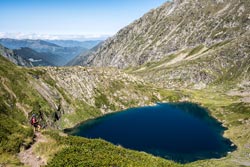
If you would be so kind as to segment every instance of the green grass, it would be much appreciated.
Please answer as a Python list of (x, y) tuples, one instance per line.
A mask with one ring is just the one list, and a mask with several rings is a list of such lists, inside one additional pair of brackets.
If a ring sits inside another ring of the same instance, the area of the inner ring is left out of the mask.
[(58, 87), (56, 84), (55, 87), (60, 93), (66, 101), (67, 103), (71, 104), (72, 102), (71, 98), (67, 95), (63, 89), (64, 88)]
[[(224, 107), (224, 109), (226, 112), (230, 112), (230, 115), (228, 115), (228, 119), (230, 124), (233, 125), (238, 126), (236, 125), (244, 124), (243, 122), (244, 120), (248, 120), (250, 117), (250, 105), (249, 105), (246, 103), (240, 102), (236, 102)], [(240, 120), (242, 121), (239, 121)]]
[(177, 167), (182, 165), (163, 159), (155, 157), (151, 155), (141, 152), (134, 151), (122, 148), (121, 146), (116, 146), (100, 139), (94, 139), (92, 140), (80, 137), (69, 136), (67, 137), (63, 137), (54, 132), (47, 132), (51, 137), (57, 141), (58, 145), (64, 145), (65, 148), (55, 154), (54, 157), (48, 164), (49, 167), (60, 166), (86, 166), (99, 167), (106, 166), (104, 167), (113, 166), (130, 166), (143, 167), (147, 166), (156, 167)]
[(227, 41), (219, 42), (209, 47), (209, 49), (216, 49), (225, 45), (231, 42), (233, 40), (225, 40)]
[(1, 129), (0, 134), (0, 154), (6, 158), (0, 158), (0, 164), (9, 164), (16, 165), (20, 163), (15, 155), (20, 151), (20, 149), (28, 147), (31, 144), (33, 136), (33, 130), (29, 123), (29, 116), (33, 113), (41, 113), (48, 118), (53, 111), (48, 103), (31, 85), (30, 81), (31, 81), (40, 77), (44, 74), (44, 71), (18, 67), (4, 58), (0, 56), (0, 76), (1, 80), (0, 89), (0, 125)]
[(95, 106), (98, 108), (100, 108), (105, 105), (106, 106), (110, 106), (109, 100), (108, 100), (107, 96), (99, 91), (98, 91), (99, 93), (100, 94), (95, 97)]
[(191, 50), (187, 56), (185, 57), (189, 57), (196, 54), (200, 52), (204, 47), (203, 45), (200, 45)]
[(63, 114), (59, 121), (59, 127), (63, 129), (72, 127), (79, 123), (80, 123), (88, 119), (94, 118), (99, 116), (102, 115), (101, 111), (98, 109), (88, 104), (83, 101), (78, 100), (74, 100), (72, 104), (75, 108), (75, 112), (69, 113), (67, 113)]
[[(33, 133), (32, 128), (28, 126), (28, 121), (24, 114), (16, 105), (17, 102), (22, 103), (27, 98), (26, 90), (26, 86), (25, 82), (27, 79), (23, 74), (23, 70), (17, 67), (13, 64), (9, 62), (4, 58), (0, 56), (0, 75), (1, 79), (0, 90), (0, 125), (1, 129), (0, 134), (0, 153), (1, 157), (0, 160), (0, 164), (9, 164), (16, 165), (20, 163), (14, 155), (20, 151), (21, 147), (28, 147), (32, 141)], [(20, 101), (15, 97), (21, 97)]]
[(184, 90), (182, 91), (189, 95), (189, 100), (193, 102), (197, 103), (208, 109), (209, 113), (218, 120), (224, 124), (228, 129), (224, 132), (224, 136), (230, 139), (237, 146), (237, 150), (225, 157), (226, 158), (211, 160), (204, 160), (191, 163), (190, 166), (224, 166), (241, 166), (234, 161), (249, 161), (250, 158), (247, 156), (250, 152), (245, 146), (245, 145), (249, 144), (250, 138), (249, 132), (250, 134), (249, 124), (245, 122), (248, 121), (250, 116), (250, 104), (240, 102), (238, 97), (225, 95), (224, 91), (228, 89), (221, 84), (220, 87), (210, 87), (206, 89), (197, 91), (191, 90)]
[(168, 62), (169, 62), (173, 59), (175, 58), (181, 53), (186, 52), (184, 51), (181, 52), (177, 54), (172, 54), (164, 57), (161, 61), (149, 62), (146, 63), (140, 66), (135, 67), (131, 67), (127, 68), (124, 70), (125, 72), (133, 74), (144, 73), (151, 70), (155, 70), (155, 68), (159, 68), (159, 66), (163, 65)]

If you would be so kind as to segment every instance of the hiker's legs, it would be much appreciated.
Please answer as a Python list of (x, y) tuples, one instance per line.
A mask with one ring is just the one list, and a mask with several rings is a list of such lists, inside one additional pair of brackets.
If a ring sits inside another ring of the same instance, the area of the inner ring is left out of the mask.
[(37, 130), (40, 131), (41, 127), (40, 125), (37, 125)]
[(35, 123), (34, 125), (34, 129), (35, 133), (37, 130), (38, 132), (40, 128), (39, 127), (38, 123)]

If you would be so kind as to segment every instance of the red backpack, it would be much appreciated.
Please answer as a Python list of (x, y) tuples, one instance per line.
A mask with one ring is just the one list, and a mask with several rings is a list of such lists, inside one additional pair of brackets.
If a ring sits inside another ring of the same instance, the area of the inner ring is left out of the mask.
[(31, 125), (34, 125), (36, 122), (36, 118), (34, 117), (32, 117), (30, 121)]

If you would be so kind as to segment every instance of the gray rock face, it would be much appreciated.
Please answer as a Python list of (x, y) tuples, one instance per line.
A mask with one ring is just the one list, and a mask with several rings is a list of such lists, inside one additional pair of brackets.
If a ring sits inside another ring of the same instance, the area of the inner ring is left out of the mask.
[[(39, 71), (43, 75), (33, 77), (30, 81), (31, 87), (35, 89), (52, 109), (56, 115), (56, 122), (50, 122), (50, 125), (59, 128), (71, 127), (78, 123), (82, 122), (84, 120), (88, 119), (108, 113), (122, 110), (128, 108), (138, 106), (143, 106), (153, 104), (156, 100), (163, 99), (163, 93), (168, 92), (159, 89), (148, 84), (134, 76), (128, 74), (114, 68), (72, 67), (41, 67), (34, 69)], [(171, 98), (164, 98), (165, 100)]]
[[(47, 67), (45, 70), (50, 77), (57, 83), (57, 86), (62, 88), (71, 98), (75, 99), (79, 99), (92, 106), (96, 106), (96, 101), (98, 96), (107, 96), (108, 103), (113, 105), (118, 106), (122, 109), (126, 108), (125, 103), (134, 100), (138, 101), (139, 105), (145, 105), (149, 98), (147, 94), (142, 92), (139, 96), (136, 92), (136, 87), (139, 85), (144, 85), (143, 81), (135, 77), (125, 73), (113, 68), (93, 68), (77, 67), (59, 68)], [(103, 106), (108, 104), (102, 104), (100, 107), (104, 113), (110, 110), (110, 106)]]
[(99, 66), (109, 66), (121, 68), (133, 67), (144, 64), (148, 62), (157, 61), (183, 49), (192, 48), (202, 44), (207, 47), (220, 42), (236, 38), (241, 35), (250, 30), (250, 4), (248, 0), (195, 0), (175, 0), (172, 2), (168, 2), (156, 9), (152, 10), (141, 18), (119, 31), (114, 37), (108, 39), (99, 47), (97, 51), (88, 55), (88, 58), (74, 64), (80, 65)]
[(1, 55), (6, 58), (12, 62), (17, 65), (29, 67), (32, 67), (32, 64), (28, 61), (27, 61), (15, 53), (14, 51), (4, 47), (1, 44), (0, 47), (0, 55)]

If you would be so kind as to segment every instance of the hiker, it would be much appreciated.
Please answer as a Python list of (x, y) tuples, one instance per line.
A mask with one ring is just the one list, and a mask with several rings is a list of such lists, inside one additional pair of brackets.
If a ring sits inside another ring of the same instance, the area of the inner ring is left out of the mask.
[(36, 120), (36, 116), (37, 115), (33, 114), (31, 120), (30, 121), (31, 125), (33, 125), (35, 129), (36, 132), (36, 129), (39, 131), (41, 127), (39, 124), (37, 118)]

